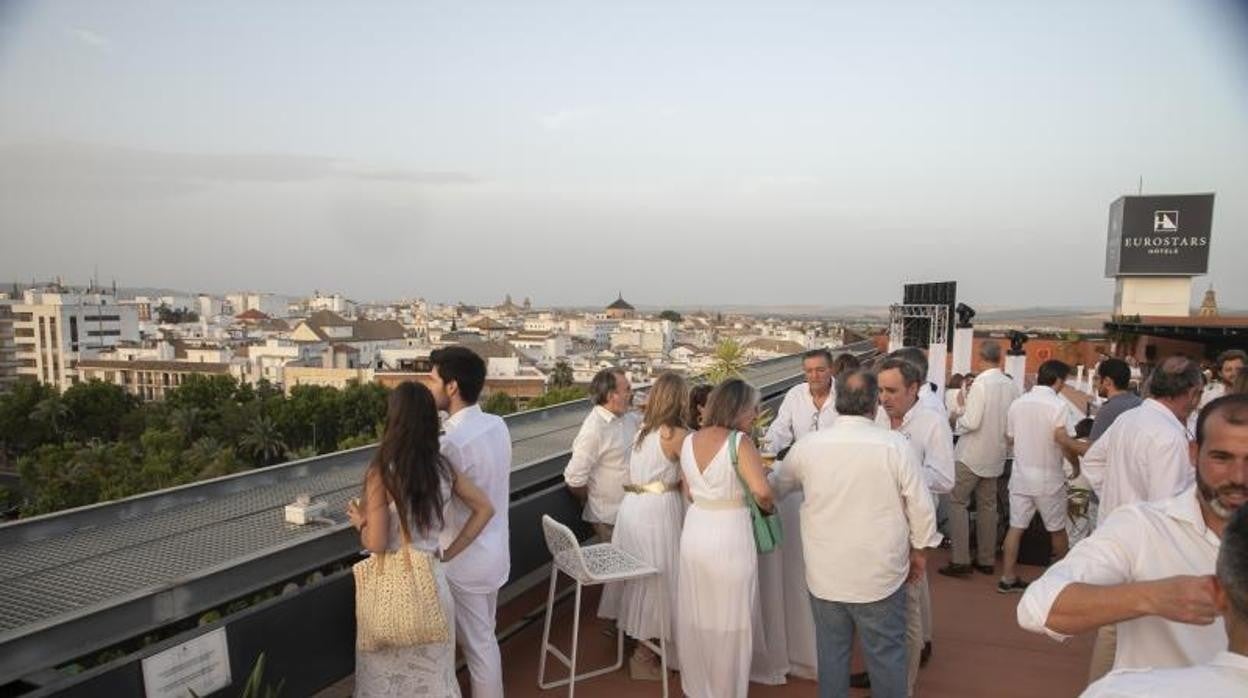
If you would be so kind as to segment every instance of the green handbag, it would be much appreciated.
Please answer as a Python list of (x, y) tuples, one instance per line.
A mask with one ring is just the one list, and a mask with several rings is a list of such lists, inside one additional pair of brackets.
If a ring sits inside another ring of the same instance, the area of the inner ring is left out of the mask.
[(760, 553), (772, 552), (783, 543), (783, 532), (780, 518), (774, 513), (767, 513), (761, 510), (751, 493), (739, 470), (738, 457), (738, 444), (741, 433), (737, 431), (732, 431), (729, 436), (729, 451), (733, 469), (745, 491), (744, 498), (749, 509), (756, 549)]

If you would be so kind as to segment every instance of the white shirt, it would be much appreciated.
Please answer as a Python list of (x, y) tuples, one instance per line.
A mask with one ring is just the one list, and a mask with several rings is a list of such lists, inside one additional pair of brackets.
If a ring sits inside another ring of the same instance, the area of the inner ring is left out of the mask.
[[(918, 457), (925, 484), (933, 494), (943, 494), (951, 492), (955, 481), (954, 451), (951, 431), (945, 414), (919, 401), (904, 415), (897, 431), (903, 434)], [(885, 412), (882, 427), (891, 428), (891, 421)]]
[(1009, 485), (1010, 492), (1022, 495), (1051, 495), (1062, 491), (1066, 484), (1063, 454), (1053, 435), (1058, 427), (1065, 428), (1071, 436), (1074, 432), (1074, 421), (1070, 403), (1048, 386), (1037, 385), (1029, 392), (1011, 404), (1007, 416), (1007, 435), (1013, 439), (1014, 458)]
[(945, 402), (941, 394), (936, 391), (931, 382), (925, 381), (920, 386), (918, 393), (919, 402), (932, 408), (943, 414), (947, 413)]
[[(444, 427), (446, 432), (441, 441), (441, 451), (458, 473), (467, 477), (486, 494), (494, 510), (494, 514), (476, 540), (446, 565), (446, 575), (456, 586), (473, 593), (487, 593), (497, 590), (505, 583), (510, 573), (509, 508), (511, 457), (511, 438), (503, 418), (485, 412), (475, 403), (455, 413), (445, 420)], [(452, 499), (445, 526), (439, 541), (443, 549), (452, 543), (469, 519), (472, 511), (459, 499)]]
[(629, 455), (639, 426), (636, 413), (630, 412), (620, 417), (600, 405), (594, 407), (584, 421), (574, 441), (570, 460), (564, 471), (565, 482), (572, 487), (588, 487), (588, 495), (583, 517), (584, 521), (614, 524), (617, 512), (624, 495), (623, 487), (628, 483)]
[(1154, 501), (1170, 497), (1188, 488), (1195, 481), (1195, 472), (1190, 460), (1188, 435), (1185, 427), (1166, 406), (1150, 398), (1137, 407), (1123, 412), (1085, 454), (1082, 460), (1082, 470), (1100, 500), (1098, 521), (1102, 521), (1118, 507), (1138, 501)]
[(1204, 407), (1210, 402), (1225, 395), (1227, 390), (1227, 385), (1219, 380), (1215, 380), (1204, 388), (1199, 405), (1200, 409)]
[(964, 411), (963, 407), (957, 403), (957, 398), (962, 389), (954, 388), (948, 388), (945, 392), (945, 407), (946, 411), (950, 417), (955, 419), (961, 416)]
[(860, 416), (839, 416), (831, 427), (809, 435), (795, 444), (776, 474), (778, 492), (800, 486), (804, 494), (800, 517), (807, 584), (813, 596), (830, 601), (858, 603), (878, 601), (895, 592), (904, 582), (909, 570), (909, 550), (939, 545), (931, 494), (926, 491), (915, 451), (907, 443), (905, 437)]
[(1201, 698), (1241, 698), (1248, 695), (1248, 656), (1225, 651), (1218, 654), (1209, 662), (1201, 665), (1174, 669), (1125, 669), (1115, 671), (1088, 687), (1081, 698), (1173, 698), (1179, 696), (1197, 696)]
[(978, 477), (998, 477), (1003, 473), (1005, 461), (1010, 453), (1006, 439), (1006, 424), (1009, 405), (1019, 397), (1019, 390), (1015, 383), (998, 368), (993, 368), (977, 375), (967, 396), (962, 415), (958, 417), (956, 427), (961, 435), (955, 449), (956, 460), (964, 464)]
[(1194, 440), (1200, 410), (1204, 408), (1210, 402), (1225, 395), (1228, 387), (1218, 379), (1206, 385), (1202, 393), (1198, 408), (1190, 414), (1186, 424), (1190, 437)]
[[(1064, 641), (1067, 637), (1045, 627), (1053, 603), (1065, 587), (1074, 582), (1105, 586), (1156, 580), (1179, 575), (1213, 575), (1221, 539), (1205, 525), (1194, 485), (1178, 496), (1155, 502), (1141, 502), (1121, 507), (1027, 588), (1016, 610), (1020, 627)], [(1227, 645), (1223, 619), (1206, 626), (1171, 622), (1159, 616), (1144, 616), (1117, 624), (1117, 645), (1114, 668), (1163, 668), (1189, 666), (1208, 661)]]
[(800, 383), (787, 391), (774, 419), (768, 428), (764, 438), (767, 443), (767, 450), (774, 453), (790, 446), (808, 433), (818, 430), (820, 426), (827, 428), (832, 424), (837, 415), (835, 408), (835, 384), (830, 386), (828, 395), (822, 407), (817, 409), (810, 391), (810, 383)]

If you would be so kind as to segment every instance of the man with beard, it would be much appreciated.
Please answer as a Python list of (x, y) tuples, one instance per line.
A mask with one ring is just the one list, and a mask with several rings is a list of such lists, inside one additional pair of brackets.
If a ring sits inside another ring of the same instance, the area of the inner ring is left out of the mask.
[(1229, 520), (1223, 532), (1214, 582), (1218, 610), (1225, 620), (1228, 643), (1227, 649), (1205, 664), (1175, 669), (1119, 670), (1089, 687), (1081, 698), (1128, 698), (1144, 696), (1199, 696), (1203, 698), (1243, 698), (1248, 692), (1248, 507), (1241, 507)]
[[(483, 412), (477, 402), (485, 383), (487, 368), (482, 358), (465, 346), (453, 346), (434, 350), (430, 356), (432, 366), (430, 387), (438, 407), (450, 414), (444, 422), (445, 435), (441, 438), (441, 451), (457, 473), (467, 476), (486, 493), (496, 513), (476, 540), (456, 558), (446, 565), (446, 575), (455, 603), (456, 639), (463, 651), (470, 675), (471, 695), (475, 698), (501, 698), (503, 694), (502, 662), (495, 631), (498, 592), (510, 574), (510, 560), (508, 510), (510, 488), (511, 440), (507, 426), (500, 417)], [(470, 513), (462, 503), (452, 501), (447, 505), (446, 524), (441, 537), (442, 546), (448, 546), (467, 521)]]
[(1196, 465), (1196, 483), (1175, 497), (1152, 502), (1137, 502), (1120, 507), (1088, 538), (1028, 587), (1016, 611), (1020, 627), (1060, 640), (1110, 624), (1119, 625), (1114, 669), (1185, 667), (1208, 662), (1226, 647), (1224, 624), (1217, 614), (1213, 576), (1222, 533), (1230, 516), (1248, 501), (1248, 395), (1231, 395), (1211, 402), (1200, 414), (1192, 458)]

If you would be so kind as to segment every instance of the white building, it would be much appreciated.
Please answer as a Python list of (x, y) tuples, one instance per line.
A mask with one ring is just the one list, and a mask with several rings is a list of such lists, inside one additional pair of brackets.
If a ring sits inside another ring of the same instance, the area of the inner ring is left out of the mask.
[(273, 318), (286, 317), (288, 309), (288, 304), (286, 299), (270, 293), (258, 293), (245, 292), (226, 295), (226, 301), (229, 306), (227, 313), (234, 315), (238, 315), (250, 310), (257, 310)]
[(513, 335), (508, 341), (516, 349), (526, 356), (530, 360), (540, 365), (551, 365), (568, 354), (570, 349), (570, 339), (567, 335), (544, 332), (537, 332), (525, 331)]
[(0, 392), (4, 392), (13, 383), (17, 380), (17, 350), (14, 339), (14, 319), (12, 307), (17, 301), (6, 294), (0, 294)]
[(222, 299), (206, 294), (199, 294), (196, 298), (196, 304), (194, 309), (197, 311), (201, 319), (210, 320), (223, 314), (223, 303)]
[(313, 296), (307, 300), (307, 307), (310, 313), (323, 310), (348, 317), (356, 315), (356, 304), (336, 293), (328, 295), (322, 295), (319, 291), (315, 291)]
[(14, 330), (19, 377), (36, 380), (53, 386), (62, 391), (79, 381), (76, 365), (79, 360), (90, 358), (125, 341), (137, 342), (139, 338), (137, 309), (133, 306), (121, 306), (113, 295), (97, 292), (79, 294), (58, 290), (26, 290), (22, 303), (13, 304)]

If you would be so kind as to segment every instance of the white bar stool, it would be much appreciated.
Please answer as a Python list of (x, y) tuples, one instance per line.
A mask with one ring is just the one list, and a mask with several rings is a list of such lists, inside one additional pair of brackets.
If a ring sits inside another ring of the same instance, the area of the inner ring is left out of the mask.
[[(549, 516), (544, 515), (542, 521), (545, 540), (553, 559), (550, 584), (545, 617), (538, 682), (540, 689), (549, 689), (569, 685), (568, 698), (574, 695), (575, 682), (613, 672), (623, 667), (624, 651), (624, 631), (617, 629), (617, 655), (615, 664), (578, 675), (576, 671), (582, 587), (642, 578), (659, 574), (658, 570), (609, 543), (603, 543), (582, 547), (570, 529)], [(571, 655), (570, 659), (549, 641), (557, 578), (560, 571), (576, 580)], [(668, 697), (668, 676), (665, 638), (660, 637), (658, 646), (648, 640), (638, 641), (660, 655), (661, 661), (663, 697)], [(545, 681), (546, 660), (549, 653), (569, 669), (569, 677), (549, 683)], [(661, 617), (667, 617), (667, 608), (660, 608)], [(666, 598), (660, 594), (661, 603), (666, 604)]]

